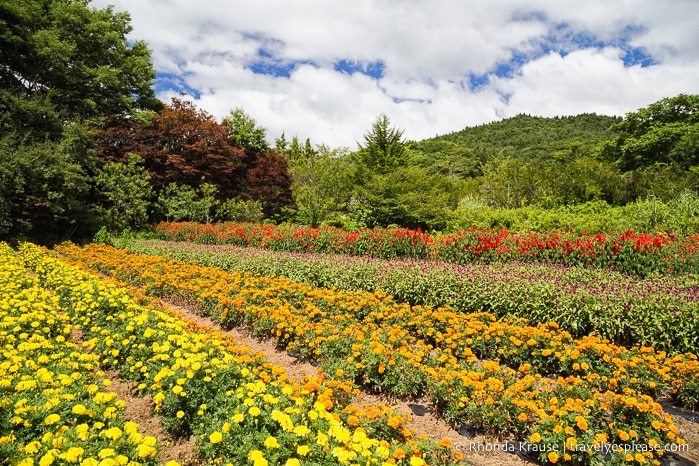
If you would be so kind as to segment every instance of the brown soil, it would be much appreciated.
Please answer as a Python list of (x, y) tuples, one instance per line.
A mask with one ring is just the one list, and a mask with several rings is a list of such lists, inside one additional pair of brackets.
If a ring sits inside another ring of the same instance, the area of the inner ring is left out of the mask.
[(193, 438), (187, 439), (176, 439), (165, 432), (160, 421), (154, 414), (154, 403), (150, 397), (138, 396), (136, 388), (137, 382), (124, 382), (119, 379), (119, 373), (115, 371), (105, 372), (105, 378), (111, 380), (111, 386), (104, 389), (116, 393), (119, 399), (123, 400), (127, 405), (123, 414), (124, 419), (134, 422), (139, 426), (139, 431), (145, 436), (155, 437), (161, 447), (161, 451), (158, 457), (163, 464), (173, 459), (183, 466), (196, 466), (204, 464), (197, 456)]

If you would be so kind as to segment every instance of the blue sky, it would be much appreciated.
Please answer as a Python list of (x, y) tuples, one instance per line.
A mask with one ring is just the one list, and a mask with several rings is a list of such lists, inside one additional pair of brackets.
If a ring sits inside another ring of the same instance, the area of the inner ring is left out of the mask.
[(593, 0), (494, 0), (487, 2), (456, 0), (356, 0), (352, 2), (321, 0), (232, 0), (94, 0), (93, 7), (112, 5), (131, 14), (133, 31), (129, 39), (141, 39), (149, 44), (158, 77), (155, 89), (162, 101), (185, 92), (199, 107), (220, 119), (239, 106), (266, 128), (270, 142), (283, 133), (335, 148), (346, 146), (353, 150), (379, 114), (385, 112), (406, 138), (418, 140), (524, 113), (543, 116), (572, 115), (583, 113), (622, 115), (661, 99), (683, 93), (699, 94), (699, 0), (641, 0), (625, 1)]

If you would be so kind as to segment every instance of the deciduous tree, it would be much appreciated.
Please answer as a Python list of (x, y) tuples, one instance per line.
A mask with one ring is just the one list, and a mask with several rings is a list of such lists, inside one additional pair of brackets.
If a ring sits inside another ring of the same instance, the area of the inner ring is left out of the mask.
[(612, 130), (618, 132), (618, 136), (613, 140), (601, 145), (599, 153), (601, 157), (613, 162), (624, 171), (647, 167), (657, 164), (675, 164), (685, 169), (699, 164), (699, 95), (681, 94), (672, 98), (665, 98), (635, 112), (629, 112), (622, 121), (612, 126)]

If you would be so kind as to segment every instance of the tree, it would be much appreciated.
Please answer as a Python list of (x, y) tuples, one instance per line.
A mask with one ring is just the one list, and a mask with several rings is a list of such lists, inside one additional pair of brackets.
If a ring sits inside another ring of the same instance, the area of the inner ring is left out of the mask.
[(165, 216), (166, 221), (179, 221), (187, 219), (191, 219), (191, 206), (195, 203), (197, 195), (195, 189), (187, 185), (182, 185), (175, 183), (169, 183), (161, 192), (158, 200), (158, 204), (161, 208), (162, 212)]
[(244, 149), (255, 149), (260, 152), (267, 152), (270, 148), (266, 140), (266, 129), (257, 125), (256, 121), (241, 108), (237, 108), (231, 111), (230, 116), (225, 120), (230, 130), (229, 136), (232, 144), (236, 147)]
[(286, 154), (289, 160), (290, 168), (294, 182), (293, 186), (294, 198), (298, 208), (296, 217), (300, 222), (313, 226), (319, 226), (324, 222), (337, 216), (348, 201), (351, 194), (350, 177), (346, 162), (348, 152), (347, 148), (332, 149), (325, 145), (318, 145), (315, 150), (308, 138), (303, 146), (298, 143), (298, 139), (294, 137)]
[(222, 199), (240, 195), (248, 162), (246, 152), (233, 146), (228, 139), (228, 127), (218, 122), (208, 113), (195, 107), (193, 103), (173, 98), (171, 104), (165, 107), (158, 113), (144, 120), (116, 115), (107, 119), (104, 129), (97, 137), (97, 154), (106, 161), (124, 162), (128, 153), (136, 153), (144, 158), (144, 164), (151, 176), (156, 190), (161, 191), (170, 183), (184, 184), (195, 188), (200, 186), (204, 181), (215, 185)]
[(384, 114), (380, 114), (372, 125), (371, 131), (364, 135), (364, 145), (359, 144), (359, 149), (355, 156), (356, 160), (364, 169), (377, 174), (385, 174), (406, 163), (406, 145), (402, 140), (402, 136), (404, 131), (390, 126), (390, 119)]
[(24, 144), (14, 135), (10, 134), (0, 138), (0, 220), (0, 239), (8, 239), (22, 237), (49, 244), (67, 239), (76, 232), (91, 235), (96, 226), (92, 207), (90, 203), (90, 181), (83, 168), (82, 161), (77, 159), (68, 146), (59, 142), (47, 141), (31, 144)]
[(155, 75), (150, 59), (150, 52), (143, 41), (128, 42), (127, 37), (131, 30), (129, 13), (115, 12), (112, 7), (97, 9), (89, 7), (89, 0), (0, 0), (0, 93), (5, 115), (12, 115), (20, 125), (28, 123), (32, 130), (45, 125), (36, 116), (45, 115), (51, 120), (57, 117), (64, 121), (85, 119), (103, 114), (126, 113), (139, 108), (153, 108), (159, 105), (152, 88)]
[(147, 46), (141, 41), (129, 42), (126, 37), (131, 30), (128, 13), (115, 13), (112, 8), (96, 9), (89, 7), (89, 0), (0, 0), (0, 132), (2, 136), (0, 166), (0, 234), (9, 237), (24, 237), (48, 243), (78, 236), (89, 237), (96, 228), (94, 209), (95, 196), (93, 178), (103, 163), (94, 152), (94, 128), (103, 114), (129, 115), (141, 109), (155, 109), (162, 105), (154, 96), (152, 87), (155, 76)]
[(96, 185), (105, 201), (97, 208), (103, 223), (111, 233), (117, 232), (127, 228), (141, 228), (146, 224), (153, 191), (148, 173), (142, 165), (143, 158), (135, 154), (129, 154), (128, 162), (124, 163), (112, 163), (106, 164), (96, 177)]
[(261, 203), (258, 201), (248, 200), (244, 200), (240, 198), (233, 198), (225, 201), (220, 205), (217, 211), (217, 215), (224, 221), (243, 222), (249, 222), (256, 223), (262, 221), (264, 217)]
[(629, 112), (622, 121), (613, 125), (611, 129), (619, 134), (612, 140), (601, 145), (599, 151), (599, 156), (612, 162), (623, 171), (628, 171), (658, 164), (674, 164), (685, 169), (699, 164), (699, 101), (699, 95), (681, 94), (672, 98), (665, 98), (635, 112)]
[(419, 228), (430, 230), (443, 230), (449, 221), (452, 211), (456, 208), (459, 197), (459, 190), (456, 184), (438, 175), (429, 176), (425, 170), (418, 167), (400, 167), (388, 174), (374, 176), (370, 184), (357, 188), (354, 199), (361, 206), (351, 206), (357, 211), (354, 213), (364, 218), (356, 218), (357, 223), (364, 223), (367, 227), (397, 225), (414, 229)]
[(289, 172), (287, 159), (273, 151), (263, 154), (259, 154), (251, 163), (247, 171), (241, 196), (245, 200), (259, 200), (266, 218), (280, 218), (286, 215), (288, 210), (295, 209), (291, 187), (292, 183), (292, 178)]

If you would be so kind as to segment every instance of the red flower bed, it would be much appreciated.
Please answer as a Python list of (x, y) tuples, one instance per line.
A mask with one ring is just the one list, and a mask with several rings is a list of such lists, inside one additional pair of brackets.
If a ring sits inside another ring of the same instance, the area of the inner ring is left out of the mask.
[(645, 276), (653, 272), (688, 272), (695, 273), (699, 271), (699, 236), (685, 237), (655, 235), (630, 231), (579, 236), (572, 236), (562, 232), (532, 232), (517, 234), (501, 229), (472, 229), (449, 235), (431, 236), (420, 230), (396, 228), (349, 231), (333, 227), (308, 228), (286, 225), (281, 226), (246, 223), (198, 224), (194, 223), (162, 223), (155, 226), (158, 238), (209, 244), (232, 244), (240, 246), (252, 246), (281, 251), (334, 253), (385, 258), (428, 258), (463, 264), (478, 261), (489, 262), (507, 260), (529, 261), (575, 265), (610, 267), (629, 273)]

